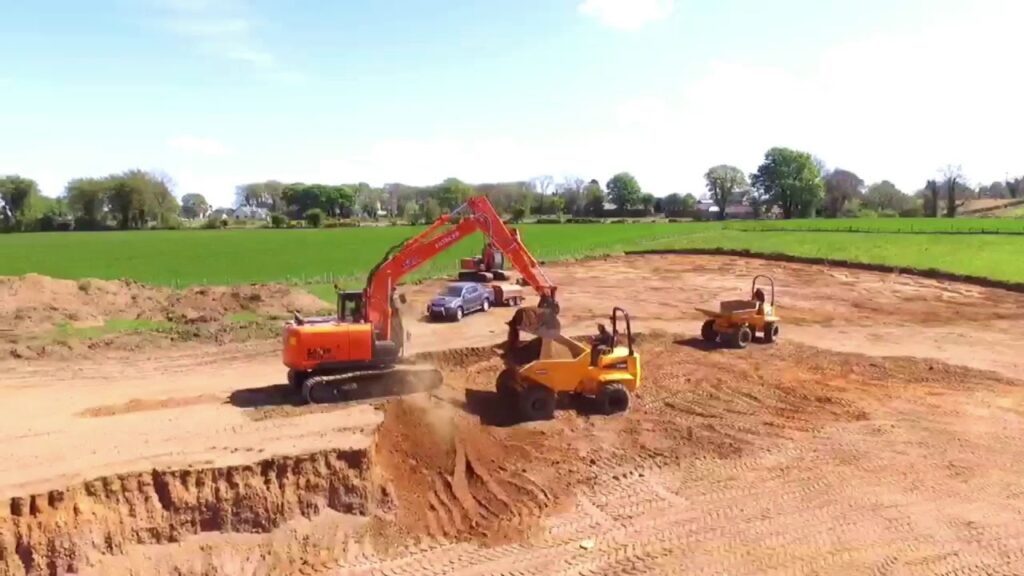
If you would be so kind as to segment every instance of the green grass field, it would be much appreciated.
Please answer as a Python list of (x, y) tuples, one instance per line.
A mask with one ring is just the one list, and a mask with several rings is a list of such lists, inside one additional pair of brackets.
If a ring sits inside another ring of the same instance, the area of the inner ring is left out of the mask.
[[(408, 227), (366, 227), (319, 230), (220, 230), (18, 234), (0, 235), (0, 275), (18, 275), (31, 272), (62, 278), (96, 277), (106, 279), (130, 278), (144, 282), (175, 287), (199, 284), (225, 284), (286, 281), (305, 284), (338, 281), (362, 282), (366, 273), (390, 248), (423, 229)], [(519, 227), (533, 254), (539, 259), (554, 260), (619, 252), (714, 227), (718, 225), (652, 224), (569, 224), (561, 225), (526, 225)], [(461, 242), (421, 268), (413, 278), (452, 273), (459, 257), (479, 254), (483, 238), (478, 234)]]
[(1024, 282), (1024, 235), (972, 235), (879, 233), (869, 234), (834, 232), (747, 232), (731, 230), (718, 230), (712, 232), (683, 236), (656, 243), (655, 249), (730, 249), (876, 264), (925, 270), (930, 269), (1009, 282)]
[(725, 223), (725, 228), (731, 230), (760, 231), (774, 231), (779, 230), (794, 231), (884, 233), (955, 234), (1024, 234), (1024, 220), (1000, 218), (959, 218), (955, 219), (909, 218), (856, 218), (854, 219), (820, 219), (757, 221), (734, 221)]
[[(351, 287), (361, 286), (366, 273), (388, 249), (422, 228), (385, 227), (318, 230), (216, 230), (29, 234), (0, 235), (0, 275), (17, 275), (32, 272), (63, 278), (95, 277), (108, 279), (129, 278), (148, 283), (176, 287), (199, 284), (229, 284), (263, 282), (288, 282), (308, 285), (314, 293), (331, 300), (331, 281)], [(525, 225), (520, 227), (525, 242), (539, 259), (551, 261), (635, 250), (720, 248), (882, 264), (908, 268), (931, 269), (1014, 282), (1024, 282), (1024, 234), (1003, 233), (1017, 228), (1024, 232), (1024, 222), (978, 220), (880, 219), (876, 220), (820, 220), (772, 222)], [(474, 236), (453, 247), (409, 278), (452, 275), (458, 258), (479, 253), (482, 238)], [(995, 233), (956, 234), (924, 232), (975, 231), (985, 225)], [(849, 233), (850, 226), (862, 227), (873, 233)]]

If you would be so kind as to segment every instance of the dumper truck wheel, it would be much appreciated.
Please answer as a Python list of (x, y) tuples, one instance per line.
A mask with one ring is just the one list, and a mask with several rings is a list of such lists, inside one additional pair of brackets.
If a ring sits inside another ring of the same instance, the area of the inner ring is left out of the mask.
[(549, 420), (553, 418), (556, 404), (556, 396), (553, 390), (543, 386), (534, 384), (527, 387), (520, 396), (520, 408), (523, 418), (528, 421), (543, 420)]
[(734, 339), (734, 344), (737, 348), (744, 349), (749, 345), (753, 338), (753, 334), (749, 327), (745, 326), (741, 326), (735, 334)]
[(780, 330), (777, 323), (772, 322), (765, 325), (764, 332), (764, 342), (768, 343), (772, 343), (776, 341), (779, 337)]
[(518, 393), (518, 389), (517, 385), (518, 381), (517, 372), (514, 368), (505, 368), (499, 375), (496, 382), (496, 390), (500, 398), (504, 401), (513, 401)]
[(701, 330), (701, 335), (704, 340), (708, 342), (714, 342), (718, 339), (719, 335), (714, 326), (714, 320), (708, 320), (703, 323)]
[(602, 413), (609, 415), (624, 412), (628, 409), (630, 402), (630, 394), (623, 384), (619, 383), (614, 383), (603, 386), (600, 390), (597, 399), (599, 407)]

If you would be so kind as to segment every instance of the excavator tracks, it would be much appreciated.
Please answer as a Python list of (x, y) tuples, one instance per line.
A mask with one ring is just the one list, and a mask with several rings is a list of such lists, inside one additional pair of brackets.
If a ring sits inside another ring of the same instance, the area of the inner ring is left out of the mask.
[(345, 402), (356, 402), (383, 397), (396, 396), (432, 390), (441, 385), (443, 378), (441, 371), (431, 366), (409, 365), (399, 365), (387, 368), (363, 370), (336, 374), (326, 374), (310, 376), (303, 381), (301, 387), (303, 397), (308, 404), (327, 404)]

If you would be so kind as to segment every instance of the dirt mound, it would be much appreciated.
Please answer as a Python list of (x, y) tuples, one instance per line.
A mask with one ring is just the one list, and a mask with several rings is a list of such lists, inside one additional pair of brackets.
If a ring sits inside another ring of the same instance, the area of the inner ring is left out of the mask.
[(159, 288), (149, 288), (131, 281), (109, 281), (90, 279), (78, 281), (52, 278), (35, 274), (29, 274), (21, 277), (0, 277), (0, 322), (17, 327), (36, 325), (51, 325), (61, 322), (84, 324), (95, 322), (101, 323), (103, 319), (116, 315), (121, 318), (158, 320), (160, 316), (156, 313), (160, 302), (166, 298), (167, 291)]
[(252, 286), (218, 287), (193, 287), (181, 292), (171, 293), (164, 304), (162, 311), (166, 320), (190, 323), (223, 321), (228, 315), (240, 312), (253, 312), (266, 315), (282, 315), (292, 311), (298, 311), (304, 314), (313, 314), (328, 308), (322, 300), (306, 292), (285, 286), (277, 285), (256, 285)]
[(448, 539), (474, 538), (493, 543), (520, 540), (529, 536), (537, 527), (544, 512), (552, 508), (564, 497), (565, 487), (554, 477), (548, 477), (543, 470), (546, 466), (544, 434), (531, 429), (505, 430), (486, 428), (445, 402), (431, 399), (403, 399), (390, 404), (379, 432), (375, 456), (381, 471), (389, 480), (397, 506), (397, 526), (408, 533)]
[(139, 340), (131, 335), (140, 331), (175, 328), (182, 338), (193, 340), (223, 341), (227, 332), (236, 332), (245, 328), (236, 315), (248, 313), (254, 318), (279, 318), (295, 310), (305, 314), (316, 314), (331, 308), (318, 298), (302, 290), (282, 285), (262, 285), (223, 287), (194, 287), (180, 291), (144, 285), (130, 280), (113, 281), (92, 279), (68, 280), (30, 274), (20, 277), (0, 277), (0, 344), (13, 357), (31, 359), (41, 356), (70, 355), (87, 350), (79, 341), (85, 341), (94, 347), (99, 344), (116, 345), (126, 340)]
[(30, 325), (43, 326), (66, 322), (85, 325), (113, 318), (200, 322), (223, 321), (228, 315), (239, 312), (280, 315), (296, 310), (306, 314), (319, 312), (329, 307), (317, 297), (297, 289), (280, 285), (260, 285), (225, 287), (194, 287), (179, 291), (145, 285), (131, 280), (108, 281), (95, 279), (71, 280), (52, 278), (34, 274), (18, 277), (0, 277), (0, 321), (17, 327)]

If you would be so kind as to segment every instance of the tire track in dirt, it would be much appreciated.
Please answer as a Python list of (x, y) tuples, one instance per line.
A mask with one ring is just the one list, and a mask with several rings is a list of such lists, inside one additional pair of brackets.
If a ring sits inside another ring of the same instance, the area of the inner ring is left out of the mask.
[[(1024, 430), (1018, 413), (982, 407), (1000, 404), (999, 393), (1022, 393), (1018, 388), (1000, 388), (992, 376), (945, 370), (952, 379), (924, 365), (906, 361), (868, 362), (850, 368), (831, 355), (796, 347), (773, 359), (767, 352), (745, 360), (765, 364), (757, 379), (728, 373), (734, 358), (712, 356), (700, 377), (675, 380), (659, 377), (660, 361), (646, 365), (650, 378), (628, 417), (595, 420), (601, 441), (642, 438), (647, 426), (660, 427), (677, 445), (674, 449), (613, 442), (584, 446), (572, 441), (591, 480), (578, 486), (572, 510), (544, 521), (544, 531), (526, 543), (488, 548), (459, 546), (418, 553), (415, 560), (370, 562), (359, 574), (409, 573), (414, 574), (553, 574), (886, 573), (896, 570), (909, 573), (1015, 573), (1024, 570), (1024, 504), (1014, 474), (1024, 473), (1024, 448), (1008, 444)], [(729, 456), (716, 453), (714, 445), (693, 440), (701, 434), (738, 446)], [(587, 417), (560, 416), (556, 424), (588, 430)], [(1017, 469), (994, 473), (988, 465), (996, 455), (1009, 459)], [(795, 362), (810, 373), (791, 382), (785, 369)], [(595, 546), (587, 551), (579, 543), (594, 537)], [(770, 423), (773, 434), (759, 434)], [(948, 471), (936, 474), (946, 460)]]

